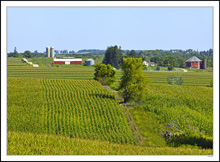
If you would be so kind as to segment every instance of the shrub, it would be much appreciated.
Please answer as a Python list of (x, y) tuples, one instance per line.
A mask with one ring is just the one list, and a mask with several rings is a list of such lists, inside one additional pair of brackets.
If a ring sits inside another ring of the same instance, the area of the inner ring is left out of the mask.
[(183, 81), (183, 79), (181, 75), (174, 74), (176, 75), (172, 74), (174, 75), (169, 75), (167, 79), (168, 83), (168, 84), (175, 85), (182, 85)]
[(158, 70), (159, 72), (160, 69), (159, 65), (158, 67), (157, 65), (156, 70)]
[(168, 68), (169, 71), (172, 71), (174, 69), (173, 65), (169, 65)]
[(197, 146), (204, 148), (211, 148), (212, 150), (213, 146), (213, 138), (205, 135), (206, 134), (200, 133), (196, 133), (187, 135), (180, 133), (174, 133), (168, 141), (167, 143), (172, 146), (177, 147), (183, 145), (189, 145), (187, 144)]
[(95, 69), (95, 73), (94, 75), (95, 75), (94, 79), (98, 81), (103, 85), (108, 85), (110, 86), (116, 79), (116, 75), (115, 77), (116, 72), (109, 63), (108, 65), (103, 64), (96, 64), (94, 65)]

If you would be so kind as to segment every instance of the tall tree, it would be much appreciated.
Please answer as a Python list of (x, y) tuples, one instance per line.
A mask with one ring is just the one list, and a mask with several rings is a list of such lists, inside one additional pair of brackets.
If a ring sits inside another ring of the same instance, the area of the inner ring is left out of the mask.
[(122, 63), (122, 53), (121, 48), (118, 48), (116, 44), (115, 46), (108, 47), (105, 53), (105, 56), (102, 63), (106, 65), (109, 64), (118, 69), (120, 68), (120, 64)]
[(24, 57), (27, 58), (31, 58), (32, 57), (32, 53), (30, 51), (26, 50), (24, 53)]
[(18, 53), (16, 49), (16, 46), (14, 49), (14, 54), (17, 54)]
[(127, 57), (132, 57), (136, 58), (137, 56), (136, 52), (133, 50), (131, 50), (131, 51), (127, 53)]
[(132, 101), (137, 101), (139, 102), (144, 101), (145, 98), (148, 92), (147, 86), (149, 82), (149, 79), (144, 74), (143, 69), (144, 67), (142, 62), (142, 58), (123, 58), (123, 62), (122, 67), (121, 65), (123, 71), (123, 75), (121, 79), (120, 86), (119, 88), (121, 93), (124, 98), (124, 102)]

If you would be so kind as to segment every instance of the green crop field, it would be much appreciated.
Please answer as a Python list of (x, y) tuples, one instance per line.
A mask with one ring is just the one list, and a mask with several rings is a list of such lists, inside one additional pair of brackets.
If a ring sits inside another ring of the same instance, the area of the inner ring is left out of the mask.
[[(183, 85), (177, 86), (172, 86), (167, 83), (167, 77), (177, 72), (163, 72), (147, 71), (144, 72), (151, 81), (149, 88), (149, 93), (144, 104), (133, 107), (120, 106), (118, 101), (112, 92), (101, 86), (99, 82), (93, 80), (94, 76), (94, 67), (89, 66), (75, 65), (74, 66), (62, 65), (61, 68), (55, 67), (43, 67), (35, 68), (22, 62), (17, 58), (7, 58), (7, 132), (7, 153), (10, 155), (120, 155), (213, 155), (212, 149), (201, 149), (199, 144), (196, 146), (192, 143), (175, 147), (173, 147), (166, 142), (163, 136), (166, 130), (191, 134), (200, 133), (204, 134), (204, 138), (196, 137), (195, 140), (202, 139), (204, 143), (212, 141), (213, 131), (213, 87), (207, 87), (214, 74), (210, 72), (178, 72), (184, 80)], [(116, 73), (117, 79), (113, 86), (118, 86), (122, 72), (118, 69)], [(133, 129), (130, 123), (134, 123), (137, 127)], [(132, 119), (128, 118), (127, 114), (130, 114)], [(138, 139), (137, 133), (142, 136)]]
[[(73, 66), (69, 65), (69, 69), (67, 65), (64, 65), (64, 68), (60, 68), (54, 67), (51, 68), (47, 67), (42, 67), (36, 68), (31, 66), (27, 66), (23, 62), (24, 66), (20, 66), (18, 67), (14, 65), (18, 65), (16, 64), (22, 65), (21, 61), (19, 59), (13, 58), (8, 58), (7, 76), (10, 77), (26, 77), (37, 78), (58, 79), (78, 79), (89, 80), (93, 80), (94, 76), (94, 68), (89, 66), (75, 65)], [(174, 73), (182, 75), (184, 82), (183, 80), (183, 85), (196, 86), (205, 86), (209, 85), (210, 81), (213, 77), (213, 73), (209, 72), (158, 72), (154, 71), (156, 72), (144, 71), (145, 75), (147, 75), (149, 79), (151, 79), (152, 83), (161, 84), (167, 84), (167, 78), (169, 75), (173, 75)], [(117, 70), (116, 75), (117, 79), (115, 84), (118, 84), (122, 76), (122, 72), (121, 70)]]
[(57, 135), (40, 134), (32, 133), (28, 133), (14, 132), (8, 131), (8, 147), (7, 154), (10, 155), (212, 155), (214, 150), (210, 149), (186, 148), (156, 147), (143, 147), (131, 145), (109, 143), (108, 141), (89, 140), (83, 139), (66, 137)]
[[(145, 145), (150, 146), (165, 146), (165, 142), (161, 135), (165, 133), (166, 129), (172, 132), (180, 132), (190, 134), (198, 133), (202, 133), (208, 137), (213, 137), (213, 88), (209, 87), (183, 86), (178, 86), (153, 84), (149, 86), (150, 92), (147, 97), (145, 104), (134, 109), (129, 109), (130, 113), (133, 114), (135, 120), (140, 129), (140, 131), (143, 135), (145, 140)], [(158, 138), (153, 138), (156, 136)]]
[(81, 80), (76, 81), (72, 80), (33, 79), (19, 78), (8, 78), (8, 98), (7, 102), (8, 108), (8, 116), (7, 120), (8, 124), (8, 130), (12, 131), (31, 132), (54, 134), (72, 137), (103, 140), (118, 143), (125, 143), (135, 144), (135, 140), (125, 118), (122, 110), (111, 92), (101, 86), (101, 84), (95, 81)]

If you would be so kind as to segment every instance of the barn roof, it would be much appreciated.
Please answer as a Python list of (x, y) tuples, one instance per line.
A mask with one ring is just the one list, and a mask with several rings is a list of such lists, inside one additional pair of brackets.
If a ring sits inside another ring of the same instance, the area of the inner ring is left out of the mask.
[(87, 61), (94, 61), (94, 60), (90, 58), (90, 59), (85, 60)]
[(203, 61), (199, 59), (195, 56), (192, 57), (185, 62), (198, 62)]
[(80, 58), (76, 59), (54, 59), (54, 61), (82, 61), (82, 59)]

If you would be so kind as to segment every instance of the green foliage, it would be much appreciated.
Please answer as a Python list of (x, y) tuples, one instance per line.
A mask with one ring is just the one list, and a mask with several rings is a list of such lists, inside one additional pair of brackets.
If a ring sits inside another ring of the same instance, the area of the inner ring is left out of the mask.
[(169, 71), (171, 71), (175, 68), (174, 67), (173, 65), (169, 65), (168, 68)]
[(128, 59), (129, 57), (133, 57), (136, 58), (137, 56), (136, 52), (133, 50), (132, 50), (129, 52), (128, 50), (127, 55)]
[(148, 77), (144, 75), (143, 70), (144, 67), (143, 66), (142, 59), (140, 58), (123, 58), (122, 71), (123, 69), (122, 75), (123, 73), (120, 84), (120, 88), (119, 88), (121, 93), (124, 98), (124, 102), (126, 102), (131, 101), (131, 100), (140, 102), (144, 100), (147, 93), (147, 85), (149, 81), (147, 78)]
[(26, 50), (24, 53), (24, 57), (27, 58), (31, 58), (32, 57), (32, 53), (30, 51)]
[(102, 63), (106, 65), (109, 64), (114, 67), (118, 69), (120, 68), (120, 64), (122, 63), (122, 52), (120, 48), (119, 46), (119, 48), (116, 46), (113, 47), (112, 45), (110, 48), (109, 46), (105, 52), (105, 56)]
[(199, 147), (205, 148), (208, 149), (206, 148), (211, 148), (212, 150), (213, 146), (213, 137), (210, 137), (202, 133), (195, 133), (187, 135), (188, 134), (184, 135), (186, 134), (183, 135), (179, 133), (176, 133), (167, 141), (170, 146), (178, 147), (182, 145), (195, 145)]
[(173, 75), (168, 76), (167, 80), (168, 82), (168, 84), (175, 85), (182, 85), (183, 81), (183, 79), (181, 75), (177, 74), (173, 74)]
[(157, 65), (156, 70), (159, 71), (160, 69), (159, 65), (158, 67)]
[(116, 72), (109, 63), (108, 65), (102, 64), (95, 64), (94, 67), (95, 67), (95, 71), (94, 75), (95, 75), (94, 79), (98, 81), (103, 85), (109, 85), (113, 84), (113, 83), (116, 79), (116, 75), (115, 77)]
[(77, 138), (73, 138), (55, 135), (41, 134), (27, 133), (13, 132), (9, 131), (7, 134), (7, 155), (213, 155), (213, 149), (184, 148), (180, 148), (160, 147), (143, 147), (131, 145), (125, 145), (110, 143), (106, 141), (81, 139)]

